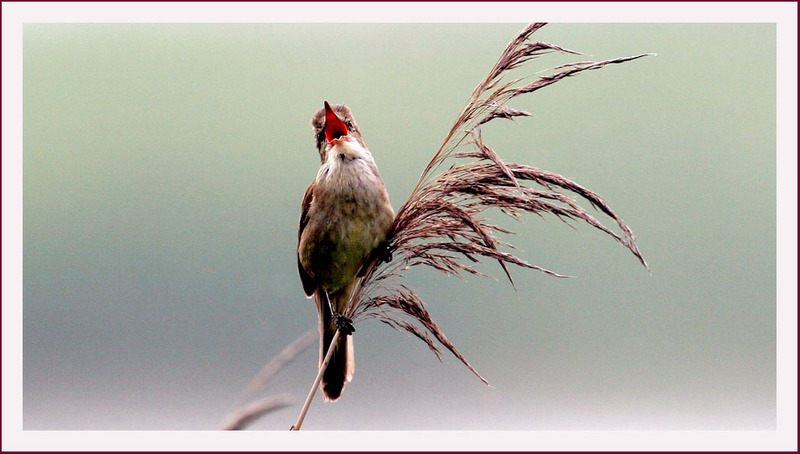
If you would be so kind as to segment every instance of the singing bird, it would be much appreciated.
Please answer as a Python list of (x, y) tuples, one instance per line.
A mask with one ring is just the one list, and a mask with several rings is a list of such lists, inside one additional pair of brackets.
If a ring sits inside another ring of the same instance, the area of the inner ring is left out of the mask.
[[(311, 118), (321, 165), (316, 177), (305, 192), (299, 225), (297, 257), (299, 273), (305, 294), (316, 301), (319, 317), (320, 343), (320, 365), (325, 356), (337, 327), (337, 321), (345, 327), (348, 321), (341, 316), (361, 273), (375, 260), (390, 260), (385, 240), (394, 219), (394, 212), (390, 204), (388, 194), (372, 155), (366, 146), (350, 109), (345, 105), (330, 105), (325, 101), (324, 106)], [(334, 401), (340, 397), (345, 384), (351, 380), (354, 371), (353, 336), (340, 334), (340, 341), (322, 378), (321, 387), (325, 400)]]

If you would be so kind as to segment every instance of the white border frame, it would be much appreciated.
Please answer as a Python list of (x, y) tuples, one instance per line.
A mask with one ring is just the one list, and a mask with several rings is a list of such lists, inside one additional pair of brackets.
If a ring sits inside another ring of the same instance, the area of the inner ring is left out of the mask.
[[(390, 447), (394, 450), (615, 450), (722, 450), (726, 451), (797, 450), (797, 48), (797, 3), (514, 3), (507, 6), (496, 3), (90, 3), (2, 3), (2, 435), (2, 450), (207, 450), (328, 450), (339, 447), (350, 451)], [(161, 431), (22, 431), (22, 24), (26, 22), (207, 22), (313, 22), (518, 22), (524, 17), (557, 22), (777, 22), (777, 236), (778, 336), (777, 429), (773, 431), (716, 431), (710, 432), (666, 431), (574, 431), (408, 432), (404, 431), (331, 433), (308, 431), (296, 433), (283, 432)], [(331, 437), (345, 437), (332, 444)], [(507, 11), (514, 9), (515, 17), (509, 17)]]

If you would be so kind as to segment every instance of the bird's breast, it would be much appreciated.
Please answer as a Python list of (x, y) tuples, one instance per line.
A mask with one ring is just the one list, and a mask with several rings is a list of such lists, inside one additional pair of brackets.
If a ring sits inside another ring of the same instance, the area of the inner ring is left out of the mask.
[(309, 220), (301, 237), (300, 258), (318, 284), (332, 291), (347, 285), (353, 280), (368, 256), (379, 243), (385, 239), (394, 217), (386, 190), (373, 161), (366, 157), (358, 157), (329, 155), (327, 162), (323, 164), (317, 177), (312, 204), (309, 210)]

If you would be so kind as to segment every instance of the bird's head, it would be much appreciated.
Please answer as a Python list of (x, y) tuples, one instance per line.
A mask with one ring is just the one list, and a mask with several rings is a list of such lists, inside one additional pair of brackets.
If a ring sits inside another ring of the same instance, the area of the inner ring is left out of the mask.
[(348, 141), (355, 140), (364, 148), (366, 148), (359, 129), (351, 112), (348, 106), (341, 104), (330, 105), (327, 101), (324, 101), (324, 107), (317, 112), (312, 118), (312, 124), (315, 134), (317, 148), (320, 154), (321, 159), (324, 163), (328, 149), (343, 141)]

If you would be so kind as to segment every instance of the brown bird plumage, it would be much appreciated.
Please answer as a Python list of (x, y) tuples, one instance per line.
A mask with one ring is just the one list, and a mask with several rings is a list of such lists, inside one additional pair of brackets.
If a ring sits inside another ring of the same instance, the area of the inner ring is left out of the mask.
[[(330, 106), (327, 102), (312, 118), (321, 165), (316, 178), (307, 189), (303, 198), (298, 237), (298, 269), (306, 295), (316, 300), (319, 316), (320, 342), (320, 365), (325, 356), (337, 327), (331, 309), (340, 315), (344, 311), (360, 273), (377, 256), (375, 251), (385, 239), (395, 217), (385, 187), (373, 158), (363, 141), (361, 134), (349, 108), (344, 105)], [(326, 400), (334, 401), (340, 397), (345, 383), (351, 380), (354, 369), (352, 336), (346, 336), (337, 346), (320, 384)]]

